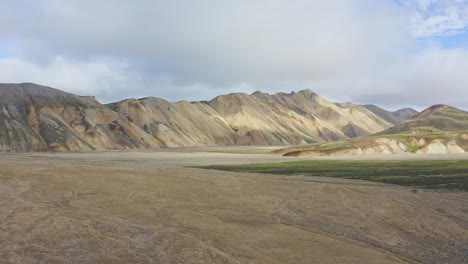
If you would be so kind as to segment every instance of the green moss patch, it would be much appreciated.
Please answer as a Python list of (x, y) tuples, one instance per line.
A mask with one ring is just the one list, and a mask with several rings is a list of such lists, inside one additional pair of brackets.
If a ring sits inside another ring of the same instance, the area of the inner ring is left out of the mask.
[(458, 161), (304, 161), (280, 163), (271, 163), (227, 166), (229, 165), (204, 166), (199, 168), (213, 169), (236, 172), (251, 173), (261, 173), (285, 175), (291, 175), (316, 176), (363, 180), (386, 183), (416, 187), (436, 189), (456, 189), (468, 191), (468, 161), (462, 160)]

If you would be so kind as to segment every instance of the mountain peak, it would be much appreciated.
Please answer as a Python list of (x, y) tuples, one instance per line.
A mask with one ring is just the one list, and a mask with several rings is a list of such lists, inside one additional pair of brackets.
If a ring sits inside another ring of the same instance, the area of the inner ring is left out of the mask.
[(317, 95), (316, 93), (309, 89), (304, 89), (302, 90), (301, 90), (296, 93), (301, 94), (308, 96)]
[(413, 119), (422, 119), (432, 115), (439, 112), (452, 111), (461, 112), (465, 112), (461, 110), (451, 106), (444, 104), (437, 104), (432, 106), (431, 106), (421, 112), (413, 117)]
[(268, 99), (271, 95), (268, 93), (263, 92), (259, 90), (256, 91), (250, 95), (256, 98), (263, 99)]
[(253, 96), (260, 95), (269, 95), (269, 93), (263, 92), (259, 90), (258, 90), (254, 92), (250, 95), (255, 95)]
[(405, 107), (407, 108), (402, 108), (395, 111), (396, 112), (404, 112), (402, 111), (414, 112), (418, 113), (419, 112), (414, 109), (410, 107)]
[(434, 105), (433, 105), (427, 108), (428, 109), (434, 110), (445, 109), (451, 107), (451, 106), (444, 104), (436, 104)]
[(76, 95), (53, 88), (32, 83), (22, 83), (18, 84), (12, 83), (0, 83), (0, 103), (5, 104), (20, 104), (33, 102), (40, 103), (58, 102), (73, 103), (82, 103), (90, 101), (84, 97), (80, 97)]
[(419, 113), (415, 110), (411, 108), (404, 108), (393, 112), (391, 111), (386, 110), (378, 106), (371, 104), (366, 104), (368, 105), (363, 105), (361, 106), (365, 108), (384, 120), (393, 124), (398, 124), (403, 122), (413, 117)]
[(468, 112), (456, 108), (445, 104), (437, 104), (426, 109), (405, 122), (399, 124), (381, 133), (384, 134), (390, 134), (405, 133), (417, 131), (460, 131), (468, 129)]

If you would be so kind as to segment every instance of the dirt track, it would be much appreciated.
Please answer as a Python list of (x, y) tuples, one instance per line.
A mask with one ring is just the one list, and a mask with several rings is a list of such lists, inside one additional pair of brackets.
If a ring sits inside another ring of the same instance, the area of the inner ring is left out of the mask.
[[(294, 160), (273, 155), (233, 154), (197, 152), (203, 149), (146, 152), (108, 152), (59, 154), (47, 153), (17, 154), (0, 154), (0, 263), (468, 263), (468, 193), (421, 190), (413, 194), (410, 188), (366, 182), (314, 177), (286, 177), (267, 175), (242, 174), (189, 168), (185, 166)], [(456, 158), (468, 158), (465, 154)], [(438, 158), (421, 156), (417, 158)]]

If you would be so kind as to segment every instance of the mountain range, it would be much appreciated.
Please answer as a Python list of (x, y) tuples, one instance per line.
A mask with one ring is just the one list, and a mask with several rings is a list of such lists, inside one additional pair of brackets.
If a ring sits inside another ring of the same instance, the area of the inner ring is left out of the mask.
[(419, 113), (415, 110), (411, 108), (405, 108), (395, 111), (388, 111), (377, 106), (368, 104), (369, 105), (363, 105), (363, 108), (364, 107), (372, 112), (379, 117), (390, 123), (394, 125), (401, 123), (409, 119), (418, 114)]
[(375, 154), (418, 153), (442, 154), (443, 153), (463, 153), (468, 151), (468, 112), (446, 105), (434, 105), (404, 121), (378, 133), (357, 138), (324, 143), (320, 143), (288, 148), (277, 151), (287, 156), (310, 156), (333, 155), (352, 155)]
[(297, 92), (269, 94), (258, 91), (252, 94), (236, 93), (219, 96), (209, 101), (188, 102), (182, 101), (174, 103), (158, 98), (152, 97), (137, 99), (129, 99), (109, 104), (102, 104), (91, 96), (79, 96), (52, 88), (30, 83), (20, 84), (0, 84), (0, 151), (67, 151), (118, 150), (140, 148), (155, 148), (224, 145), (283, 145), (318, 144), (330, 141), (360, 137), (388, 130), (418, 113), (409, 107), (392, 113), (376, 106), (368, 105), (362, 106), (349, 103), (332, 103), (310, 90), (304, 90)]

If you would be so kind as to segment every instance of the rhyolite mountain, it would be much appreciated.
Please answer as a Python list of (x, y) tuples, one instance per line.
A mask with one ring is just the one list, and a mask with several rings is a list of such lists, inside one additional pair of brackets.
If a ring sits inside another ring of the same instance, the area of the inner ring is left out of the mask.
[(367, 104), (369, 105), (361, 105), (372, 112), (379, 117), (394, 125), (401, 123), (409, 119), (418, 114), (418, 111), (415, 110), (411, 108), (406, 108), (400, 109), (396, 111), (388, 111), (379, 107), (375, 105)]
[(82, 97), (48, 87), (27, 83), (23, 84), (0, 84), (0, 150), (5, 151), (78, 151), (100, 149), (115, 149), (149, 147), (157, 147), (164, 146), (157, 139), (146, 133), (139, 127), (114, 111), (96, 101), (93, 97)]
[(278, 152), (288, 156), (309, 156), (332, 155), (356, 155), (410, 153), (431, 154), (456, 153), (463, 153), (468, 151), (468, 112), (446, 105), (434, 105), (419, 113), (407, 120), (381, 132), (363, 137), (351, 139), (341, 140), (329, 143), (320, 143), (283, 149)]
[(327, 101), (309, 90), (305, 90), (295, 93), (279, 93), (272, 95), (256, 92), (251, 95), (240, 93), (219, 96), (210, 101), (198, 102), (188, 102), (184, 101), (172, 103), (157, 98), (129, 99), (108, 105), (110, 108), (136, 124), (168, 147), (210, 145), (292, 145), (304, 143), (319, 142), (365, 135), (388, 128), (392, 125), (381, 119), (362, 107), (355, 105), (338, 106)]
[(48, 87), (29, 83), (21, 84), (0, 84), (0, 151), (77, 151), (146, 148), (179, 147), (217, 145), (293, 145), (352, 138), (382, 131), (391, 127), (392, 123), (359, 105), (331, 103), (310, 90), (305, 90), (298, 92), (269, 94), (258, 91), (250, 95), (239, 93), (218, 96), (210, 101), (192, 102), (182, 101), (175, 103), (152, 97), (137, 99), (129, 99), (106, 105), (100, 103), (91, 96), (79, 96)]
[(409, 119), (381, 132), (381, 134), (411, 133), (416, 133), (419, 131), (427, 132), (446, 131), (461, 131), (468, 130), (468, 112), (446, 105), (438, 104), (440, 105), (435, 105), (428, 108)]

